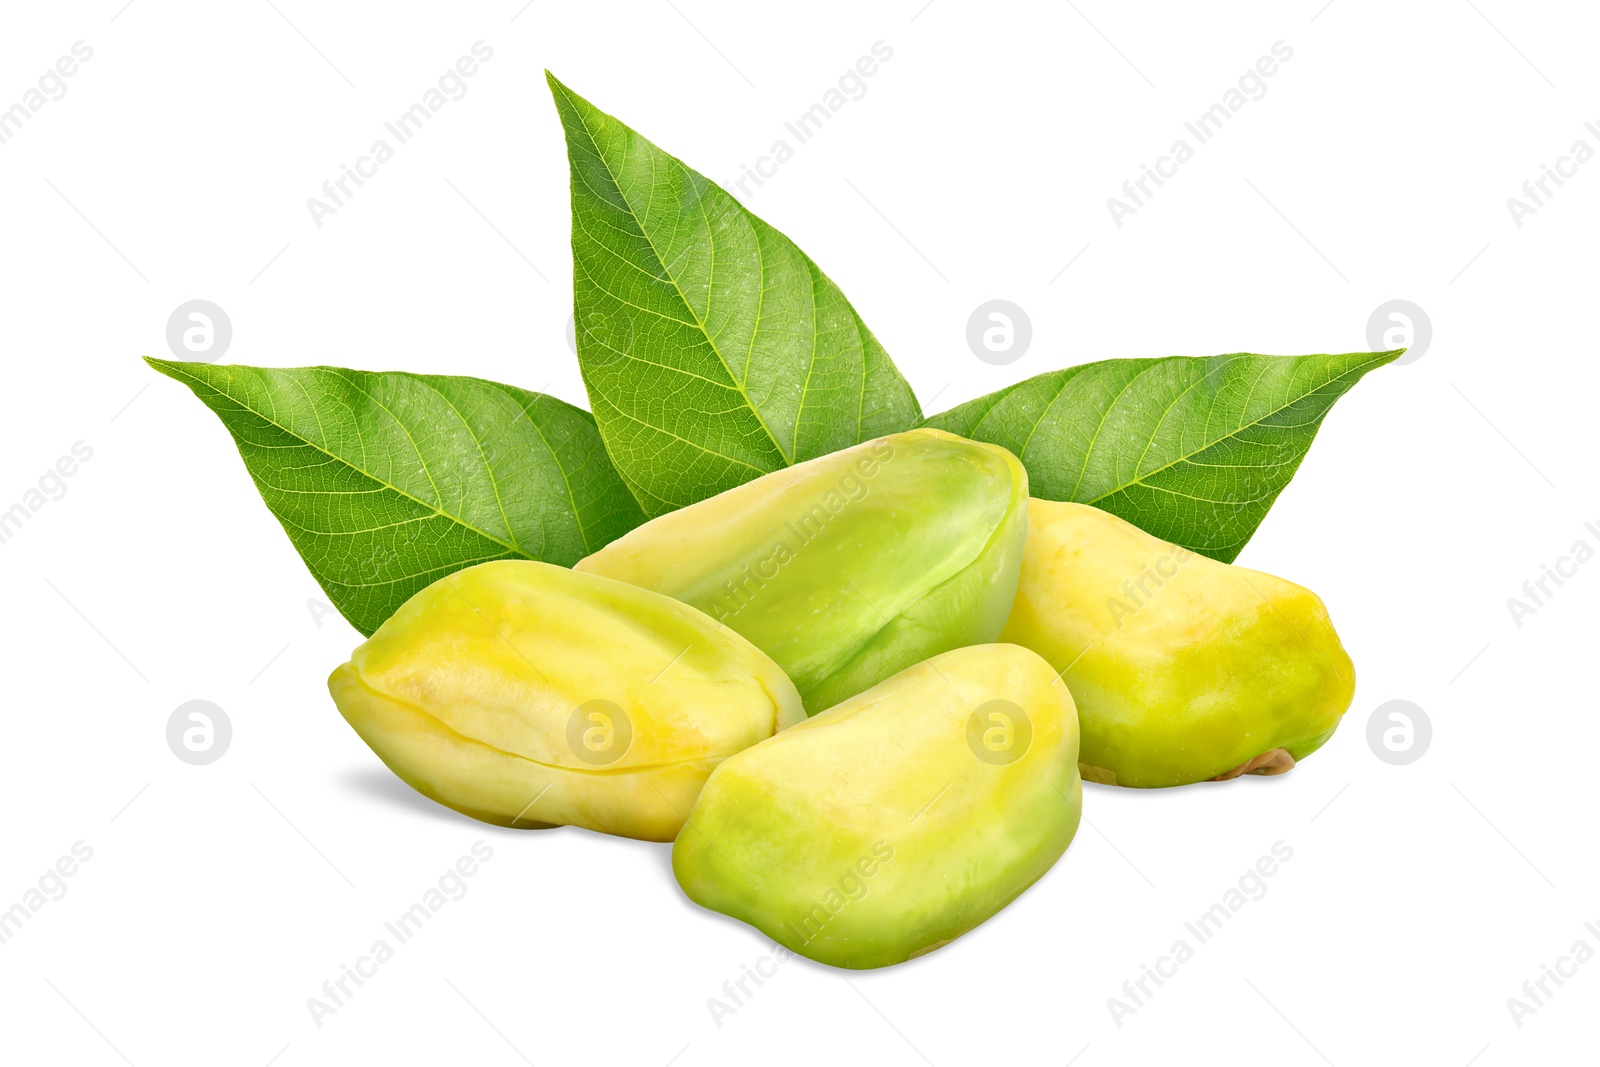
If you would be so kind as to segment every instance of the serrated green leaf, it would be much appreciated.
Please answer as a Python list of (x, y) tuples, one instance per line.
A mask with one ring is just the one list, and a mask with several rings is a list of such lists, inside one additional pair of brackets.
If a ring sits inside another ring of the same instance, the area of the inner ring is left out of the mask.
[(328, 367), (273, 369), (147, 359), (154, 368), (190, 387), (230, 431), (262, 497), (329, 598), (354, 627), (368, 636), (411, 595), (444, 575), (482, 561), (526, 557), (568, 566), (642, 522), (644, 516), (608, 461), (591, 415), (553, 397), (475, 378), (350, 370)]
[(731, 195), (619, 121), (595, 108), (550, 76), (549, 82), (566, 135), (571, 172), (572, 235), (578, 356), (594, 413), (612, 461), (651, 517), (693, 503), (769, 472), (873, 438), (913, 427), (922, 416), (914, 394), (843, 294), (793, 242), (742, 207)]
[(1400, 351), (1285, 357), (1239, 354), (1210, 357), (1110, 360), (1048, 372), (928, 418), (925, 424), (1011, 449), (1028, 468), (1032, 496), (1091, 504), (1124, 518), (1155, 536), (1225, 562), (1235, 559), (1299, 466), (1330, 407), (1367, 372), (1399, 357)]

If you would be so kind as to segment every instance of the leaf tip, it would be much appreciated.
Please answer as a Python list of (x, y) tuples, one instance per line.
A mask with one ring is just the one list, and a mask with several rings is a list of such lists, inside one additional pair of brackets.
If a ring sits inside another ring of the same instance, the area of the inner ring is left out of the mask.
[(554, 98), (574, 98), (575, 94), (547, 68), (544, 71), (547, 84)]

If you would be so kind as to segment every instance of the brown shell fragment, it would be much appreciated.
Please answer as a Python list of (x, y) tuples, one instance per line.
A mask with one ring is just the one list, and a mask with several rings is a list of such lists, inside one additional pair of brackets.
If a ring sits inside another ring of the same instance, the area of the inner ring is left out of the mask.
[(1267, 775), (1279, 775), (1294, 768), (1296, 761), (1286, 749), (1275, 748), (1262, 753), (1222, 774), (1212, 777), (1210, 781), (1228, 781), (1244, 774)]
[(1081, 762), (1079, 766), (1080, 775), (1083, 780), (1106, 785), (1117, 785), (1116, 772)]

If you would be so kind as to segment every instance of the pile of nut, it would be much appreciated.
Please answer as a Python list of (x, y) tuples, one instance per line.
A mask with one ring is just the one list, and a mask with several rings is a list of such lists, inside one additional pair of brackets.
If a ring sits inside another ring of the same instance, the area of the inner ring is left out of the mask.
[(1080, 820), (1083, 781), (1151, 788), (1286, 770), (1327, 741), (1353, 697), (1354, 671), (1318, 596), (1285, 580), (1195, 555), (1092, 506), (1029, 499), (1027, 473), (1010, 451), (928, 428), (879, 439), (779, 471), (646, 523), (569, 569), (525, 560), (492, 561), (443, 577), (415, 595), (331, 676), (329, 686), (341, 714), (387, 765), (420, 793), (476, 819), (517, 828), (565, 825), (673, 844), (673, 871), (691, 900), (749, 923), (789, 949), (836, 967), (867, 968), (899, 963), (942, 946), (991, 917), (1047, 871), (1069, 846)]

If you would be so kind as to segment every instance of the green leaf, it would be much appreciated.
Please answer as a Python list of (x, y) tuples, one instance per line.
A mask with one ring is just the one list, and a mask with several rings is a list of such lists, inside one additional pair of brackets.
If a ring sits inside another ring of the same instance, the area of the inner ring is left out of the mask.
[(548, 76), (566, 136), (571, 172), (572, 237), (578, 353), (592, 408), (611, 459), (651, 517), (695, 502), (769, 472), (916, 424), (922, 416), (913, 392), (842, 293), (793, 242), (742, 207), (729, 193)]
[(1236, 558), (1298, 467), (1330, 407), (1366, 373), (1399, 357), (1398, 351), (1280, 357), (1248, 354), (1102, 361), (1042, 374), (927, 419), (925, 424), (1011, 449), (1028, 469), (1032, 496), (1090, 504), (1122, 517), (1157, 537), (1228, 563)]
[(642, 522), (644, 516), (607, 460), (591, 415), (553, 397), (474, 378), (319, 367), (275, 369), (150, 360), (152, 367), (190, 387), (228, 428), (261, 495), (334, 605), (363, 635), (369, 635), (409, 597), (438, 578), (476, 563), (505, 558), (528, 558), (568, 566)]

